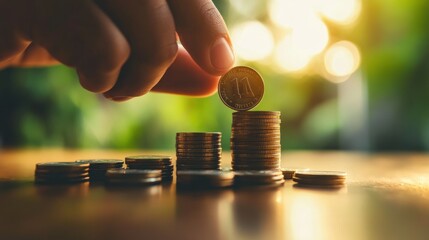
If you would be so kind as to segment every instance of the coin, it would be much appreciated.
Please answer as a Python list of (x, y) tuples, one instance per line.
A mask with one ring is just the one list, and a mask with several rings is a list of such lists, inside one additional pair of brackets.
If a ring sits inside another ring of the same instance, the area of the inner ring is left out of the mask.
[(262, 185), (271, 186), (279, 186), (283, 185), (284, 181), (283, 176), (281, 171), (236, 171), (235, 174), (234, 181), (234, 185), (237, 186), (258, 186)]
[(311, 170), (306, 168), (304, 169), (287, 168), (281, 168), (281, 170), (283, 174), (285, 179), (292, 179), (295, 173), (295, 172), (299, 171), (300, 172), (307, 171)]
[(88, 163), (90, 166), (90, 168), (94, 168), (101, 167), (99, 168), (118, 167), (122, 167), (122, 166), (124, 162), (123, 160), (115, 159), (81, 159), (83, 160), (78, 160), (75, 162), (80, 163)]
[(263, 96), (264, 92), (264, 83), (262, 77), (254, 69), (247, 67), (242, 66), (238, 66), (231, 69), (224, 75), (221, 78), (218, 85), (218, 91), (220, 98), (224, 104), (234, 110), (241, 111), (245, 111), (250, 109), (256, 106), (261, 100)]
[(200, 187), (227, 187), (233, 185), (234, 173), (232, 172), (226, 172), (218, 170), (197, 170), (199, 171), (191, 170), (181, 170), (177, 172), (177, 181), (178, 187), (187, 187), (191, 188)]
[(106, 176), (110, 178), (116, 178), (114, 177), (123, 178), (142, 178), (146, 177), (148, 178), (153, 177), (155, 178), (160, 176), (161, 174), (161, 170), (146, 170), (128, 169), (111, 169), (106, 172)]
[(319, 185), (340, 185), (345, 183), (345, 179), (323, 179), (325, 180), (319, 179), (305, 179), (301, 178), (293, 177), (293, 181), (294, 181), (300, 184)]
[(176, 148), (176, 153), (191, 154), (207, 154), (214, 153), (218, 154), (222, 152), (222, 148), (213, 148), (201, 149), (183, 148)]
[(47, 162), (45, 163), (37, 163), (36, 165), (36, 169), (55, 170), (55, 171), (66, 170), (80, 170), (84, 169), (89, 168), (90, 165), (87, 163), (66, 162)]
[(180, 143), (176, 144), (176, 149), (206, 149), (221, 148), (221, 144), (220, 142), (216, 144), (204, 142), (199, 142), (201, 143)]
[(346, 172), (338, 171), (298, 171), (296, 172), (295, 173), (295, 177), (303, 179), (327, 179), (325, 180), (334, 179), (345, 179), (347, 175)]

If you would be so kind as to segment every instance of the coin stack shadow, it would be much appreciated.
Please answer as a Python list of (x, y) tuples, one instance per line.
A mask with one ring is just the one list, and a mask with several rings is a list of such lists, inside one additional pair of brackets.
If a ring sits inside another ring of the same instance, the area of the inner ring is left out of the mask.
[(174, 166), (172, 162), (172, 156), (150, 155), (140, 155), (138, 156), (130, 156), (125, 158), (125, 161), (129, 169), (153, 170), (162, 170), (162, 182), (171, 182), (173, 179)]
[(107, 170), (112, 169), (121, 169), (123, 166), (124, 161), (119, 159), (84, 159), (82, 160), (78, 160), (75, 162), (80, 163), (88, 163), (89, 165), (89, 172), (90, 182), (104, 182), (106, 179), (106, 174)]
[(278, 170), (280, 167), (281, 152), (280, 133), (280, 126), (281, 120), (279, 111), (243, 111), (241, 112), (234, 112), (233, 115), (231, 140), (230, 142), (231, 146), (232, 166), (233, 170)]
[(78, 183), (85, 182), (89, 180), (89, 163), (61, 162), (48, 162), (46, 163), (40, 163), (36, 164), (35, 175), (35, 183), (40, 184), (65, 184)]
[(177, 155), (176, 167), (178, 171), (183, 170), (220, 170), (222, 150), (221, 143), (221, 132), (180, 132), (176, 134), (176, 157)]

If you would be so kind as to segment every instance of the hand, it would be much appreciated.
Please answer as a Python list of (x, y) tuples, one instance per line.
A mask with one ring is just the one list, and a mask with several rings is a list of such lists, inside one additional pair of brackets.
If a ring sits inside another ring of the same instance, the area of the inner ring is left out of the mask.
[[(154, 91), (201, 96), (212, 94), (216, 89), (218, 77), (232, 66), (234, 58), (227, 30), (221, 15), (210, 0), (90, 0), (0, 0), (0, 68), (12, 66), (43, 66), (61, 63), (76, 69), (82, 86), (92, 92), (103, 93), (105, 97), (118, 101), (125, 100)], [(177, 43), (178, 37), (185, 48), (179, 47)]]

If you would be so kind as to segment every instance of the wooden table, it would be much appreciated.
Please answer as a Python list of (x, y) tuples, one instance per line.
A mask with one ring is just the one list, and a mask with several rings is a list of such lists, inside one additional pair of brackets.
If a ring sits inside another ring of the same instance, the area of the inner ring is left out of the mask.
[[(429, 239), (429, 155), (419, 154), (379, 154), (371, 155), (343, 152), (284, 152), (282, 166), (328, 170), (344, 170), (349, 174), (347, 186), (340, 189), (316, 189), (295, 187), (290, 180), (281, 188), (268, 190), (234, 189), (188, 192), (176, 191), (175, 184), (140, 188), (107, 188), (102, 185), (94, 186), (87, 183), (70, 186), (35, 186), (32, 181), (36, 162), (55, 161), (71, 161), (84, 158), (122, 158), (128, 155), (149, 153), (144, 151), (73, 151), (49, 150), (0, 150), (0, 232), (0, 239), (199, 239), (346, 239)], [(225, 154), (224, 159), (229, 160), (229, 156)]]

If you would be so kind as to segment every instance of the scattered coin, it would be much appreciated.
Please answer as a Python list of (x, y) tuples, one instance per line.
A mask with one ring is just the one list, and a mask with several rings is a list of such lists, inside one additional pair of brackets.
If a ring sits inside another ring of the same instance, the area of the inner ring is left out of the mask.
[(345, 183), (347, 174), (345, 172), (337, 171), (298, 171), (294, 173), (293, 179), (294, 181), (301, 185), (321, 186), (326, 187), (336, 187), (343, 186)]
[(285, 180), (286, 179), (292, 179), (295, 173), (295, 172), (300, 171), (298, 172), (309, 171), (309, 169), (302, 169), (286, 168), (282, 168), (281, 170), (283, 174)]
[(262, 77), (254, 69), (247, 67), (242, 66), (238, 66), (233, 68), (224, 75), (221, 78), (218, 85), (218, 92), (221, 99), (225, 105), (234, 110), (241, 111), (245, 111), (251, 109), (257, 105), (261, 100), (263, 96), (264, 92), (264, 83)]

